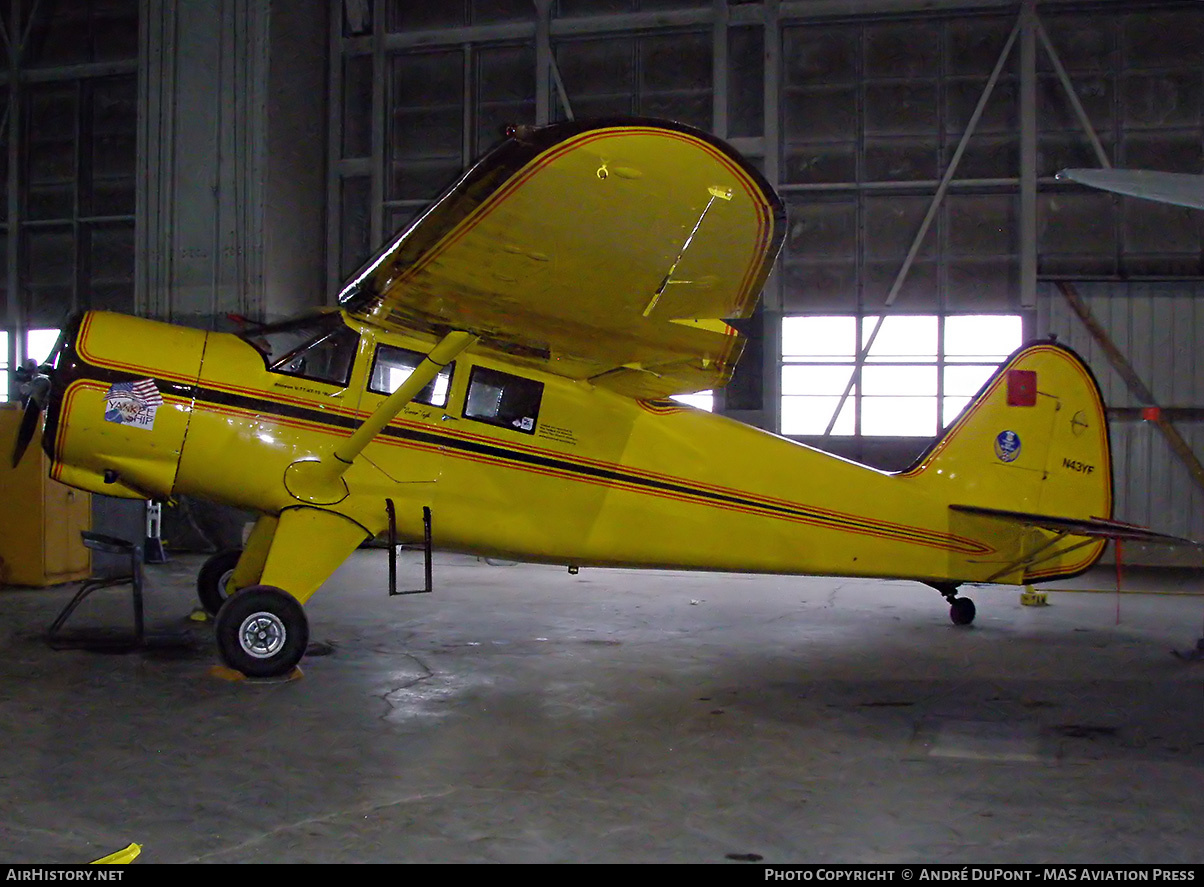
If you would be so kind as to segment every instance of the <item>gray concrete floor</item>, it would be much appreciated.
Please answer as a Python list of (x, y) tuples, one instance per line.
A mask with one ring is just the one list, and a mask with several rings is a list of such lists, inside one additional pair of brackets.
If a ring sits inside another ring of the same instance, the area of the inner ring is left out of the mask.
[[(272, 683), (229, 683), (209, 674), (216, 658), (208, 627), (187, 622), (198, 556), (148, 568), (148, 622), (156, 632), (177, 632), (184, 645), (119, 655), (49, 650), (40, 635), (73, 589), (0, 591), (0, 862), (84, 862), (135, 841), (149, 862), (729, 862), (728, 854), (756, 854), (768, 862), (1201, 862), (1204, 776), (1204, 663), (1180, 663), (1168, 651), (1193, 646), (1204, 620), (1204, 597), (1055, 592), (1045, 608), (1021, 607), (1018, 589), (970, 589), (980, 613), (973, 629), (955, 628), (938, 593), (913, 583), (587, 570), (491, 564), (456, 555), (436, 558), (435, 595), (389, 599), (384, 551), (359, 551), (308, 605), (313, 636), (334, 651), (304, 659), (302, 680)], [(125, 612), (117, 591), (82, 608), (75, 624), (118, 623)], [(1195, 577), (1128, 575), (1131, 585), (1186, 593), (1201, 586)], [(403, 570), (418, 584), (421, 561), (407, 553)], [(1109, 587), (1107, 574), (1068, 585)]]

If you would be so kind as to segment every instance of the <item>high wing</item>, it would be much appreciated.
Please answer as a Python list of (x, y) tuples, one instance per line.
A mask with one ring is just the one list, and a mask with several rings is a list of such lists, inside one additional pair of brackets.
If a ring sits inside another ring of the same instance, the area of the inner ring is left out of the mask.
[(994, 518), (1031, 527), (1039, 528), (1066, 535), (1168, 544), (1197, 545), (1191, 540), (1158, 532), (1140, 526), (1099, 518), (1069, 518), (964, 505), (952, 504), (950, 510), (969, 514)]
[(456, 328), (479, 336), (480, 345), (549, 372), (602, 385), (630, 396), (651, 398), (721, 386), (730, 379), (744, 339), (722, 319), (750, 316), (785, 235), (785, 215), (782, 203), (761, 175), (726, 144), (694, 128), (660, 120), (624, 118), (517, 128), (351, 279), (339, 300), (356, 317), (387, 328), (424, 330), (439, 335)]
[(1072, 181), (1092, 187), (1117, 193), (1190, 208), (1204, 209), (1204, 176), (1189, 174), (1141, 170), (1107, 169), (1065, 169), (1056, 174), (1058, 179)]

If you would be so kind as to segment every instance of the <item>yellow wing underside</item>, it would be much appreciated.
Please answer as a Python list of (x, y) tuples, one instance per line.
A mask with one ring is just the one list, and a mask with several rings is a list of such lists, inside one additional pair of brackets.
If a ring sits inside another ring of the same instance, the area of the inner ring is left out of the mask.
[(749, 316), (785, 234), (781, 202), (761, 177), (727, 146), (697, 130), (657, 121), (625, 120), (599, 124), (578, 123), (523, 130), (489, 154), (351, 281), (340, 300), (354, 315), (387, 328), (472, 331), (485, 346), (567, 378), (591, 381), (631, 396), (650, 398), (720, 386), (729, 380), (744, 339), (722, 319)]

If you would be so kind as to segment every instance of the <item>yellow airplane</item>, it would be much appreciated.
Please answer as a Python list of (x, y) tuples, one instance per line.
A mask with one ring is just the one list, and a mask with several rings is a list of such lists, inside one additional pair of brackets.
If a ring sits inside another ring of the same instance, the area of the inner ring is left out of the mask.
[(750, 314), (785, 235), (784, 206), (760, 174), (728, 146), (703, 132), (665, 121), (625, 118), (517, 129), (347, 283), (336, 309), (233, 335), (90, 311), (68, 324), (55, 358), (36, 373), (13, 459), (19, 459), (45, 406), (44, 445), (57, 480), (89, 491), (141, 499), (194, 495), (258, 513), (244, 551), (215, 555), (198, 576), (199, 597), (215, 615), (218, 652), (227, 665), (254, 677), (287, 673), (305, 653), (309, 629), (302, 606), (355, 548), (378, 533), (417, 542), (451, 550), (544, 563), (915, 579), (932, 585), (950, 601), (953, 622), (970, 623), (976, 608), (956, 591), (965, 582), (1028, 583), (1073, 575), (1095, 564), (1108, 538), (1162, 538), (1113, 520), (1108, 430), (1097, 384), (1079, 357), (1050, 341), (1015, 352), (923, 459), (902, 474), (873, 470), (666, 398), (725, 384), (741, 351), (742, 338), (722, 320)]

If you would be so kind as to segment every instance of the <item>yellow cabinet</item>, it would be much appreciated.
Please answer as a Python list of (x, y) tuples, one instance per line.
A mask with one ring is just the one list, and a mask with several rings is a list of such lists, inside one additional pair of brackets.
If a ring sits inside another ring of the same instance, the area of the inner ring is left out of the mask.
[(89, 493), (72, 489), (48, 478), (49, 461), (41, 449), (41, 431), (37, 431), (17, 469), (11, 468), (11, 455), (23, 412), (18, 404), (0, 404), (0, 584), (44, 586), (87, 578), (91, 568), (90, 552), (81, 542), (80, 532), (91, 527), (91, 497)]

